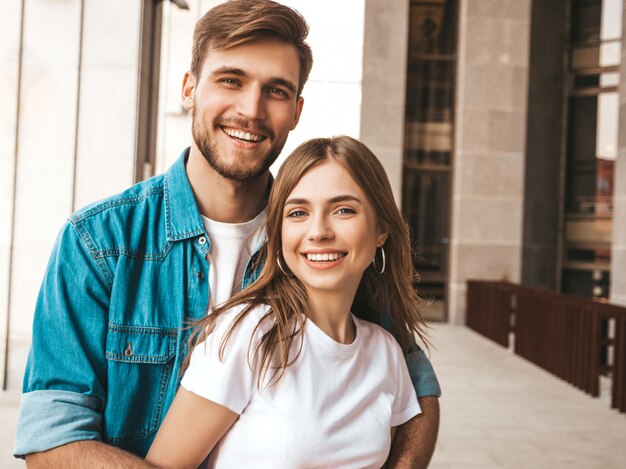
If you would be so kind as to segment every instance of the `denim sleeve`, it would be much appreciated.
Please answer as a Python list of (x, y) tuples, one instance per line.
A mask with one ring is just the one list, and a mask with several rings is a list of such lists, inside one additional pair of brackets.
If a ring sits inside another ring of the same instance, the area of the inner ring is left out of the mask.
[(47, 450), (71, 442), (83, 440), (101, 440), (100, 429), (102, 418), (100, 411), (101, 401), (94, 397), (74, 392), (54, 390), (31, 391), (22, 396), (20, 411), (16, 433), (16, 444), (13, 456), (22, 458), (27, 454)]
[(432, 366), (429, 360), (422, 349), (417, 346), (406, 355), (407, 366), (418, 398), (430, 396), (441, 397), (441, 390), (436, 376)]
[(23, 385), (23, 395), (17, 427), (15, 455), (21, 457), (30, 453), (46, 450), (74, 441), (101, 438), (102, 410), (106, 402), (106, 369), (105, 346), (110, 294), (109, 283), (105, 280), (107, 273), (104, 262), (91, 254), (92, 241), (87, 233), (68, 221), (56, 241), (38, 297), (34, 317), (32, 343), (27, 362)]

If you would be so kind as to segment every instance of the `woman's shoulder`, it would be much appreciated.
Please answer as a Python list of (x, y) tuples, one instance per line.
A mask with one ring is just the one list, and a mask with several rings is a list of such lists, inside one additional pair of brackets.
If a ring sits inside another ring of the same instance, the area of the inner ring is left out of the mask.
[(267, 331), (272, 323), (271, 319), (266, 317), (270, 307), (266, 304), (256, 304), (252, 305), (244, 303), (232, 307), (221, 313), (215, 324), (215, 330), (219, 336), (227, 332), (231, 327), (235, 326), (233, 332), (237, 335), (243, 334), (249, 337), (252, 334), (256, 335), (261, 334)]
[(353, 315), (354, 320), (357, 323), (358, 331), (361, 335), (364, 342), (372, 346), (380, 349), (382, 347), (386, 350), (388, 350), (393, 353), (401, 352), (401, 348), (392, 334), (381, 326), (366, 320), (357, 317)]

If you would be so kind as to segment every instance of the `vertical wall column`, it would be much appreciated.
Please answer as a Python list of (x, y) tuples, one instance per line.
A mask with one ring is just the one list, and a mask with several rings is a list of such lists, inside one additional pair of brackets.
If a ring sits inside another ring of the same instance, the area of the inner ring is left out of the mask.
[[(622, 273), (626, 271), (626, 148), (626, 34), (622, 34), (619, 97), (618, 150), (614, 173), (613, 222), (613, 235), (612, 242), (610, 299), (614, 303), (626, 306), (626, 276)], [(623, 10), (623, 25), (626, 25), (626, 3)]]
[(12, 19), (0, 30), (0, 96), (1, 100), (0, 171), (0, 353), (5, 388), (19, 389), (30, 342), (34, 308), (42, 279), (56, 236), (66, 219), (75, 209), (125, 188), (133, 181), (136, 140), (141, 0), (65, 0), (11, 0), (3, 4), (3, 14)]
[(361, 138), (379, 158), (387, 171), (397, 203), (401, 202), (402, 177), (404, 142), (405, 103), (407, 72), (407, 59), (409, 16), (409, 2), (402, 0), (367, 0), (365, 10), (365, 29), (363, 59), (363, 74), (361, 116)]
[(448, 316), (451, 323), (464, 323), (466, 283), (468, 279), (504, 279), (519, 282), (521, 273), (522, 233), (524, 194), (524, 167), (530, 32), (531, 0), (462, 0), (460, 4), (455, 148), (453, 181)]
[(14, 206), (14, 181), (16, 174), (16, 143), (18, 127), (19, 103), (19, 84), (21, 49), (22, 17), (23, 0), (13, 0), (3, 3), (3, 14), (13, 19), (0, 28), (0, 102), (4, 104), (0, 108), (0, 379), (5, 387), (8, 336), (10, 292), (10, 275), (12, 259), (12, 249)]
[[(84, 6), (80, 80), (76, 168), (75, 209), (120, 191), (132, 184), (135, 168), (135, 155), (137, 136), (139, 71), (140, 51), (141, 3), (147, 0), (87, 0)], [(149, 119), (147, 115), (139, 118)]]
[(30, 341), (32, 315), (40, 283), (55, 236), (72, 207), (76, 118), (81, 5), (80, 0), (62, 2), (25, 0), (23, 14), (22, 68), (19, 99), (15, 189), (11, 268), (10, 273), (10, 289), (7, 378), (5, 385), (10, 388), (18, 387)]

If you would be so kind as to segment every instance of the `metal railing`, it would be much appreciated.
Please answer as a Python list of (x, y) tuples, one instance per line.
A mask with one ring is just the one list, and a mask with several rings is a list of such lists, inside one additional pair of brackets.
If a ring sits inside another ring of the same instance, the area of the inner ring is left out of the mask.
[[(467, 309), (466, 322), (467, 326), (505, 347), (509, 347), (510, 339), (514, 338), (514, 352), (595, 397), (599, 395), (599, 380), (601, 371), (610, 374), (612, 378), (612, 406), (622, 412), (626, 412), (626, 308), (540, 289), (503, 282), (469, 281), (467, 292)], [(604, 352), (608, 358), (607, 364), (603, 366), (601, 358)], [(609, 338), (602, 331), (614, 331)]]

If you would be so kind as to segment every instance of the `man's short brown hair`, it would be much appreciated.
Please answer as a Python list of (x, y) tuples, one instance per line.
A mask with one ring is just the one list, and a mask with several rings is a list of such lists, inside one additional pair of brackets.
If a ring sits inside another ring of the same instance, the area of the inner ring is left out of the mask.
[(305, 41), (308, 34), (308, 25), (300, 13), (286, 6), (270, 0), (230, 0), (211, 9), (196, 23), (193, 38), (191, 70), (194, 76), (199, 78), (204, 60), (209, 48), (226, 49), (261, 39), (273, 38), (295, 47), (299, 56), (300, 70), (298, 89), (297, 95), (299, 96), (307, 80), (313, 62), (311, 49)]

